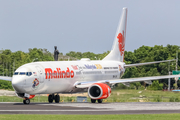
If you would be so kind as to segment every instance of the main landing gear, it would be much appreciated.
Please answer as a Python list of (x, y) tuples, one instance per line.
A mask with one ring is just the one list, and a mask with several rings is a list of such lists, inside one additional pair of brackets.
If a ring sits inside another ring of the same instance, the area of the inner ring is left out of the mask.
[[(91, 99), (91, 103), (96, 103), (96, 99)], [(102, 103), (103, 99), (98, 99), (98, 101), (97, 99), (98, 103)]]
[(57, 93), (57, 95), (52, 94), (48, 96), (48, 99), (49, 103), (53, 103), (53, 100), (55, 100), (55, 103), (59, 103), (60, 99), (60, 97)]
[(24, 105), (25, 104), (30, 104), (30, 99), (26, 98), (23, 100)]

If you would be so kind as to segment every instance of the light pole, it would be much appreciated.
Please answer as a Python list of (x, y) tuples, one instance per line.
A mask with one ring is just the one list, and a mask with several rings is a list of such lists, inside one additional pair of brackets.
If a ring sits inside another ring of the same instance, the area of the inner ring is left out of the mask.
[[(176, 54), (176, 59), (171, 60), (174, 61), (176, 60), (176, 70), (177, 72), (177, 68), (178, 58), (178, 53), (177, 55), (178, 51)], [(168, 91), (170, 91), (170, 87), (171, 79), (170, 77), (168, 80)], [(173, 74), (174, 73), (170, 72), (170, 62), (172, 61), (169, 61), (168, 67), (169, 75)], [(175, 84), (177, 85), (177, 80), (175, 80)], [(173, 65), (173, 64), (172, 63), (172, 65)]]
[(176, 53), (176, 70), (177, 72), (178, 62), (178, 50)]
[[(168, 91), (170, 91), (170, 84), (171, 82), (169, 77), (168, 82)], [(173, 73), (169, 71), (169, 75), (171, 75)]]
[(4, 61), (3, 63), (3, 77), (4, 75)]
[[(176, 51), (176, 72), (178, 68), (178, 51)], [(176, 86), (175, 89), (177, 89), (178, 85), (177, 86), (177, 82), (179, 78), (175, 78), (175, 82)]]

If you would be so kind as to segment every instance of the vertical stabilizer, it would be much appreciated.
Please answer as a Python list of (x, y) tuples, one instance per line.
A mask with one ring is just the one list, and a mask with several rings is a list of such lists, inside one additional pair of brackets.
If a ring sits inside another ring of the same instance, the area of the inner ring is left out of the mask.
[(121, 16), (119, 24), (116, 32), (113, 46), (111, 52), (102, 60), (112, 60), (119, 61), (123, 62), (124, 60), (125, 43), (126, 36), (126, 32), (127, 18), (127, 8), (123, 8), (122, 16)]

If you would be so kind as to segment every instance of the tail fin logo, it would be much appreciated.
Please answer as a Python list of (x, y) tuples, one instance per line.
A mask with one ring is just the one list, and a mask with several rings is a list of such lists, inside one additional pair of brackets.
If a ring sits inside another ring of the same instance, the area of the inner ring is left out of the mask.
[(122, 35), (120, 32), (117, 37), (118, 39), (118, 44), (119, 42), (118, 46), (119, 44), (119, 49), (121, 56), (123, 55), (125, 48), (125, 43), (124, 34), (124, 30)]

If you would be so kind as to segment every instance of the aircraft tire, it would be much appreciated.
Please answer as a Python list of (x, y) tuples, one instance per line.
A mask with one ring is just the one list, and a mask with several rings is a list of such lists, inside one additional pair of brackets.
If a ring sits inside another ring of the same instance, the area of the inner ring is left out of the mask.
[(30, 99), (26, 99), (22, 101), (24, 102), (22, 103), (26, 104), (30, 104)]
[(53, 95), (49, 95), (48, 98), (49, 103), (52, 103), (53, 101), (53, 97), (54, 99)]
[(25, 100), (23, 100), (23, 103), (26, 104)]
[(98, 99), (98, 103), (102, 103), (103, 99)]
[(91, 103), (96, 103), (96, 100), (95, 99), (91, 99)]
[(59, 103), (60, 99), (60, 96), (59, 95), (55, 95), (55, 103)]

